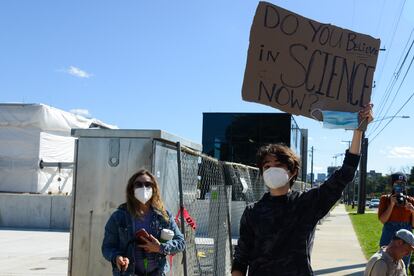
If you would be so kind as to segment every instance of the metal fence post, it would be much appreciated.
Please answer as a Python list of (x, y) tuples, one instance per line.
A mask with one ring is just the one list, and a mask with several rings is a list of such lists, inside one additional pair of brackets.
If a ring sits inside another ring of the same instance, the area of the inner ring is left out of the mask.
[[(184, 211), (184, 207), (183, 192), (182, 177), (182, 173), (181, 152), (181, 146), (180, 142), (176, 142), (177, 148), (177, 158), (178, 178), (179, 189), (180, 205), (180, 218), (182, 234), (184, 235), (184, 240), (185, 238), (185, 232)], [(187, 257), (186, 250), (184, 250), (183, 253), (183, 264), (184, 276), (188, 276), (187, 267)]]
[(218, 184), (210, 187), (211, 191), (210, 198), (210, 206), (209, 229), (209, 235), (213, 238), (214, 242), (214, 252), (213, 275), (218, 276), (223, 276), (228, 275), (230, 268), (230, 253), (231, 241), (229, 241), (229, 234), (225, 231), (231, 231), (229, 227), (227, 219), (228, 219), (226, 209), (228, 203), (227, 201), (226, 192), (227, 187), (223, 183)]
[[(232, 180), (225, 163), (222, 163), (221, 167), (222, 167), (224, 174), (224, 180), (225, 188), (224, 193), (225, 191), (226, 210), (228, 229), (228, 234), (230, 249), (230, 259), (232, 262), (233, 258), (233, 254), (232, 237), (232, 233), (231, 228), (232, 230), (231, 223), (231, 212), (230, 207), (231, 209), (232, 193)], [(230, 191), (230, 196), (229, 198), (228, 191), (229, 189)]]

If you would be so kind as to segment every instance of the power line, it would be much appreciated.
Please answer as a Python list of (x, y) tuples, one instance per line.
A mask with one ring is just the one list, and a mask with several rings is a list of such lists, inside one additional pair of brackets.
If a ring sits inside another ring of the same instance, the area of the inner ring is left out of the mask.
[[(401, 89), (402, 85), (404, 82), (407, 75), (410, 70), (414, 60), (414, 54), (409, 65), (399, 86), (396, 93), (398, 94), (399, 90)], [(398, 116), (398, 114), (401, 109), (400, 107), (400, 110), (395, 114), (393, 116), (387, 123), (377, 134), (373, 139), (378, 136), (378, 134), (382, 132), (385, 127), (389, 125), (390, 122), (394, 119), (397, 114)], [(409, 100), (414, 94), (414, 92), (410, 97)], [(408, 101), (403, 105), (404, 107), (405, 105)], [(372, 133), (371, 135), (373, 135)]]
[(375, 32), (375, 34), (378, 34), (378, 31), (380, 24), (382, 21), (384, 8), (386, 0), (383, 0), (381, 7), (380, 16), (378, 20)]
[(377, 136), (384, 130), (399, 113), (411, 99), (414, 95), (414, 93), (412, 93), (405, 103), (401, 106), (401, 107), (393, 116), (385, 126), (372, 138), (370, 143), (372, 143)]
[[(371, 139), (371, 143), (394, 119), (399, 113), (408, 103), (414, 95), (414, 91), (406, 101), (397, 111), (383, 128)], [(406, 73), (402, 82), (404, 82), (405, 78), (407, 75), (411, 67), (414, 60), (414, 55), (413, 58), (412, 58), (408, 69), (407, 69)], [(398, 89), (398, 91), (401, 87), (402, 83), (401, 83)]]
[[(388, 113), (398, 94), (400, 90), (401, 86), (404, 81), (409, 69), (409, 67), (404, 77), (394, 96), (385, 113), (384, 116), (385, 117)], [(409, 50), (404, 58), (403, 64), (404, 63), (405, 63), (414, 43), (414, 38), (409, 49)], [(413, 59), (412, 59), (410, 64), (409, 66), (410, 68), (413, 61)], [(402, 68), (401, 67), (398, 73), (399, 74)], [(414, 56), (413, 57), (414, 59)]]
[(413, 28), (407, 41), (403, 51), (402, 52), (400, 56), (399, 60), (396, 65), (396, 67), (393, 74), (393, 77), (389, 82), (381, 100), (379, 104), (380, 111), (378, 115), (380, 115), (381, 114), (385, 104), (387, 100), (387, 99), (384, 98), (388, 95), (388, 91), (389, 91), (391, 87), (398, 78), (399, 77), (399, 73), (401, 70), (404, 64), (405, 63), (401, 63), (400, 65), (401, 59), (402, 59), (407, 48), (414, 30), (414, 28)]
[(379, 102), (379, 106), (380, 112), (379, 110), (378, 116), (380, 116), (384, 108), (389, 97), (389, 93), (391, 89), (393, 89), (394, 86), (399, 77), (400, 74), (399, 74), (402, 69), (402, 68), (405, 63), (406, 58), (404, 60), (402, 63), (401, 60), (403, 58), (405, 51), (406, 53), (406, 57), (407, 57), (410, 51), (411, 51), (411, 46), (407, 53), (406, 50), (407, 48), (414, 30), (414, 28), (413, 28), (407, 41), (403, 51), (402, 52), (396, 66), (396, 69), (394, 70), (393, 77), (389, 82), (386, 88), (380, 103)]
[(389, 53), (392, 48), (396, 32), (397, 28), (399, 24), (402, 13), (403, 12), (406, 1), (407, 0), (404, 0), (404, 1), (401, 7), (399, 14), (396, 18), (396, 22), (397, 21), (393, 28), (392, 35), (390, 43), (390, 45), (386, 54), (385, 57), (383, 64), (381, 67), (381, 71), (379, 73), (379, 84), (381, 83), (382, 79), (382, 74), (384, 69), (387, 62), (388, 57)]
[[(401, 71), (411, 51), (414, 44), (414, 38), (411, 43), (410, 47), (404, 56), (404, 52), (405, 52), (407, 48), (410, 41), (410, 39), (414, 31), (414, 28), (413, 28), (410, 35), (409, 40), (407, 40), (406, 44), (397, 64), (398, 69), (396, 68), (393, 75), (394, 77), (388, 84), (383, 96), (383, 100), (380, 104), (379, 111), (376, 115), (376, 116), (381, 117), (381, 115), (385, 107), (385, 103), (387, 103), (392, 91), (400, 76)], [(391, 103), (392, 104), (389, 104), (387, 109), (383, 117), (386, 117), (387, 114), (397, 95), (399, 90), (397, 90), (396, 94), (395, 94)], [(370, 134), (374, 132), (379, 128), (382, 123), (381, 121), (371, 132), (370, 130)], [(398, 65), (403, 57), (405, 57), (399, 66)]]

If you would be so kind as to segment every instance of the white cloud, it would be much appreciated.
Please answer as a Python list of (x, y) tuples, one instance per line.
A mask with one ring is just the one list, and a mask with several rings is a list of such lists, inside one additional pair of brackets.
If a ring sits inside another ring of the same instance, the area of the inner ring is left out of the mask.
[(414, 147), (404, 146), (397, 146), (390, 149), (390, 151), (388, 153), (388, 157), (391, 158), (397, 158), (410, 159), (414, 159)]
[(65, 70), (64, 71), (69, 74), (76, 77), (83, 78), (89, 78), (93, 75), (89, 73), (74, 66), (69, 66), (69, 68)]
[(92, 118), (92, 116), (89, 112), (89, 110), (85, 109), (72, 109), (68, 112), (70, 112), (74, 114), (82, 116), (88, 118)]
[(308, 137), (308, 140), (313, 141), (314, 140), (313, 137)]

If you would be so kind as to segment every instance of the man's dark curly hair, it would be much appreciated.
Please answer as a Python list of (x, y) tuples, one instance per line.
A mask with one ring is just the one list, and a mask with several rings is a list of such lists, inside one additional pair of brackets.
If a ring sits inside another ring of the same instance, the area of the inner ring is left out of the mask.
[(290, 186), (292, 186), (296, 179), (299, 171), (300, 165), (300, 159), (289, 147), (282, 143), (275, 144), (270, 144), (260, 147), (257, 153), (257, 165), (260, 171), (260, 174), (263, 175), (263, 170), (264, 160), (267, 155), (271, 155), (275, 156), (280, 163), (285, 164), (290, 172), (293, 176), (290, 182)]

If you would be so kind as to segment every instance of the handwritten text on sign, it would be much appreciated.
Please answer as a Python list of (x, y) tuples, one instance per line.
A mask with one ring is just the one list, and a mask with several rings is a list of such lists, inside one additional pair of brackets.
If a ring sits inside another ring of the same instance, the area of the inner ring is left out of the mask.
[(251, 30), (249, 50), (242, 91), (243, 100), (256, 102), (275, 107), (288, 113), (313, 117), (310, 112), (316, 109), (347, 111), (355, 112), (360, 110), (362, 106), (370, 101), (373, 77), (379, 50), (380, 40), (331, 25), (317, 22), (303, 17), (266, 2), (260, 2), (258, 6)]

